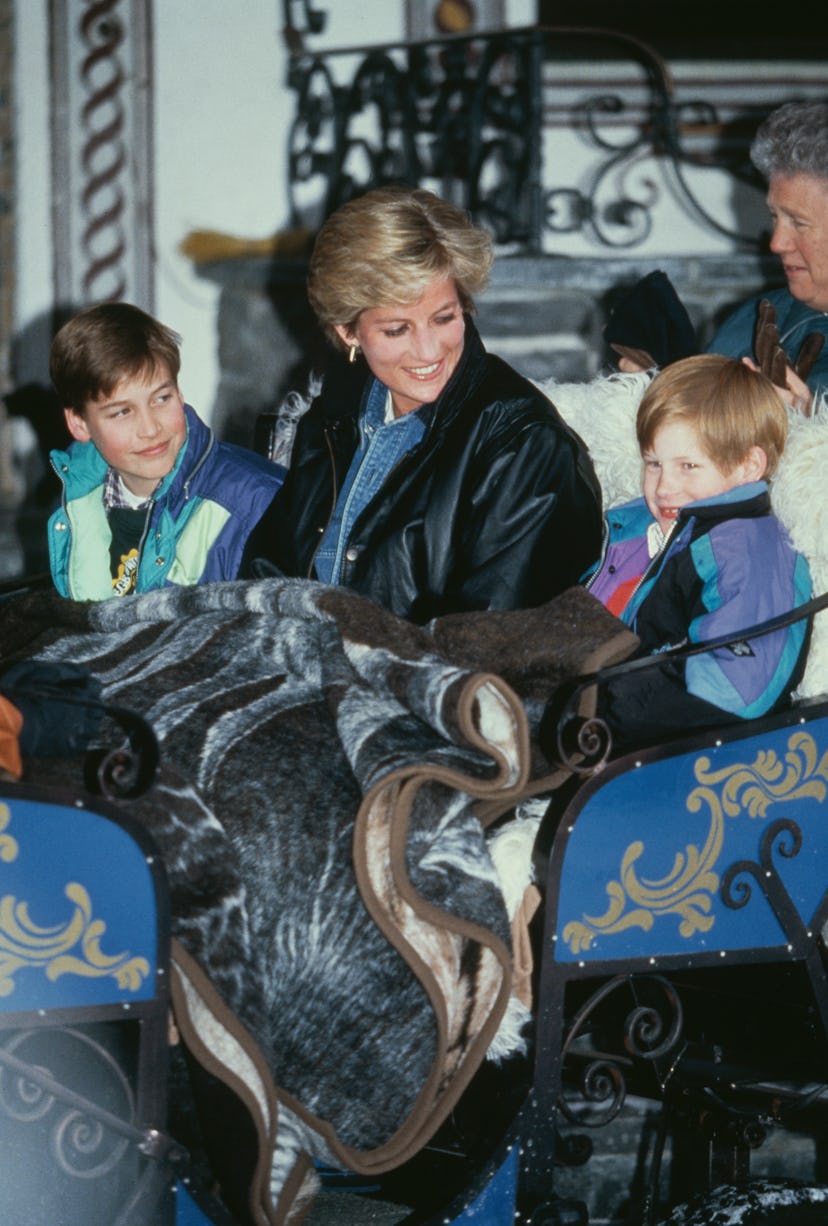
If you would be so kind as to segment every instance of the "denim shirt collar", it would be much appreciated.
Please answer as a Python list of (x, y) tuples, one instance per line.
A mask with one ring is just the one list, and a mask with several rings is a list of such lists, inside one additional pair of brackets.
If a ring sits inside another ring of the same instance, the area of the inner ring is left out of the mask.
[(371, 379), (359, 417), (359, 442), (342, 485), (331, 520), (324, 534), (315, 558), (315, 567), (318, 578), (326, 582), (339, 582), (343, 558), (353, 528), (360, 514), (379, 494), (387, 477), (405, 455), (414, 449), (423, 437), (432, 406), (422, 406), (418, 409), (388, 421), (386, 415), (389, 392), (387, 387), (375, 377)]

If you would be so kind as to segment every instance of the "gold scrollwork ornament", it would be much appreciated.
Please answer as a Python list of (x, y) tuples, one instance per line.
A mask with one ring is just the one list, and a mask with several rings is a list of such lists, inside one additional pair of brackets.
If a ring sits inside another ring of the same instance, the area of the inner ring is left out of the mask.
[[(74, 908), (65, 923), (46, 927), (36, 924), (31, 918), (28, 904), (10, 895), (0, 896), (0, 996), (9, 997), (15, 989), (14, 974), (23, 967), (40, 968), (51, 982), (66, 974), (74, 974), (87, 978), (114, 977), (120, 989), (136, 992), (151, 970), (146, 958), (125, 953), (106, 955), (101, 948), (101, 940), (107, 931), (105, 921), (93, 919), (91, 898), (84, 886), (77, 882), (69, 882), (64, 888), (64, 894)], [(9, 805), (0, 803), (0, 860), (11, 864), (17, 857), (20, 845), (7, 831), (11, 816)]]
[(714, 771), (708, 756), (698, 758), (693, 769), (698, 786), (688, 796), (685, 807), (694, 814), (706, 806), (710, 812), (710, 822), (704, 846), (690, 844), (676, 854), (670, 872), (660, 880), (639, 877), (636, 866), (646, 850), (642, 841), (633, 841), (623, 854), (618, 880), (612, 880), (605, 886), (610, 905), (602, 916), (585, 915), (564, 925), (563, 938), (574, 955), (589, 949), (596, 936), (617, 934), (633, 927), (649, 932), (658, 916), (673, 915), (680, 917), (679, 934), (686, 939), (700, 931), (708, 933), (714, 924), (713, 900), (719, 885), (719, 874), (714, 871), (724, 843), (725, 819), (747, 814), (750, 819), (764, 819), (771, 805), (780, 801), (792, 802), (810, 798), (820, 802), (825, 800), (828, 777), (828, 751), (821, 754), (813, 735), (799, 729), (790, 736), (784, 759), (773, 750), (760, 750), (752, 764), (736, 764)]

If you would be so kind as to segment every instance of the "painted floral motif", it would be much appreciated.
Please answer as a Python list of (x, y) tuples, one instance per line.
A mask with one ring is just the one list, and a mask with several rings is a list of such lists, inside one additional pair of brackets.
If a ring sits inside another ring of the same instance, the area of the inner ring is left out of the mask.
[(709, 757), (699, 757), (693, 770), (698, 786), (687, 797), (686, 808), (693, 814), (708, 808), (711, 820), (703, 846), (691, 844), (676, 853), (670, 873), (658, 880), (639, 876), (639, 864), (646, 850), (641, 839), (630, 843), (622, 858), (618, 878), (605, 886), (610, 905), (602, 916), (585, 915), (564, 925), (563, 939), (575, 955), (590, 948), (595, 936), (615, 934), (636, 927), (649, 932), (658, 916), (676, 915), (681, 936), (688, 939), (697, 932), (708, 932), (714, 926), (713, 902), (720, 880), (716, 867), (724, 841), (726, 818), (745, 814), (752, 819), (765, 817), (770, 806), (782, 800), (789, 802), (810, 798), (822, 803), (828, 790), (828, 751), (821, 754), (812, 734), (799, 730), (790, 735), (784, 759), (773, 750), (760, 750), (752, 764), (734, 764), (714, 772)]
[[(14, 974), (23, 967), (41, 968), (49, 981), (53, 981), (68, 973), (90, 978), (113, 976), (121, 990), (136, 992), (150, 971), (148, 960), (125, 953), (106, 955), (100, 945), (106, 931), (105, 921), (94, 919), (91, 898), (84, 886), (77, 882), (68, 882), (63, 891), (73, 909), (64, 923), (46, 927), (36, 924), (30, 916), (28, 904), (9, 895), (0, 896), (0, 996), (9, 997), (15, 989)], [(11, 815), (8, 805), (0, 804), (0, 860), (11, 864), (20, 852), (17, 842), (7, 831)]]

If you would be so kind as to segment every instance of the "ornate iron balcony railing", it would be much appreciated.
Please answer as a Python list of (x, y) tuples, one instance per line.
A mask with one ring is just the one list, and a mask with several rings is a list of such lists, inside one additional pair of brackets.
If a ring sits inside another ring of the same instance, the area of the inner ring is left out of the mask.
[(508, 249), (536, 254), (555, 236), (574, 235), (593, 248), (631, 249), (642, 245), (651, 233), (656, 209), (668, 201), (704, 228), (745, 247), (757, 243), (717, 216), (692, 180), (700, 171), (721, 168), (743, 184), (762, 186), (750, 166), (746, 147), (755, 123), (729, 135), (709, 101), (678, 102), (669, 69), (656, 52), (642, 41), (612, 30), (539, 27), (316, 52), (305, 49), (302, 34), (318, 32), (321, 11), (309, 10), (318, 23), (288, 30), (291, 53), (289, 83), (296, 95), (296, 110), (289, 137), (289, 191), (293, 224), (314, 226), (347, 199), (368, 188), (394, 182), (428, 186), (465, 207)]

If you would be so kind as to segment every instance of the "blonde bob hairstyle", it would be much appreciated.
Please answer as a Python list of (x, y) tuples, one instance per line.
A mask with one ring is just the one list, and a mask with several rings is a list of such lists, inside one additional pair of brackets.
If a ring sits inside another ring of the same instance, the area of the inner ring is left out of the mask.
[(695, 428), (705, 453), (726, 476), (744, 461), (753, 446), (761, 447), (767, 459), (766, 477), (772, 477), (785, 446), (788, 425), (786, 407), (768, 377), (752, 370), (740, 360), (711, 354), (690, 357), (673, 363), (656, 376), (639, 404), (636, 426), (639, 447), (643, 453), (652, 447), (657, 431), (666, 423), (681, 421)]
[(493, 259), (491, 238), (486, 231), (473, 224), (465, 211), (426, 190), (388, 187), (371, 191), (341, 206), (322, 226), (316, 239), (309, 267), (308, 288), (309, 301), (330, 340), (339, 345), (335, 324), (353, 332), (361, 312), (373, 308), (417, 303), (431, 282), (453, 280), (463, 311), (474, 311), (473, 296), (485, 288)]

